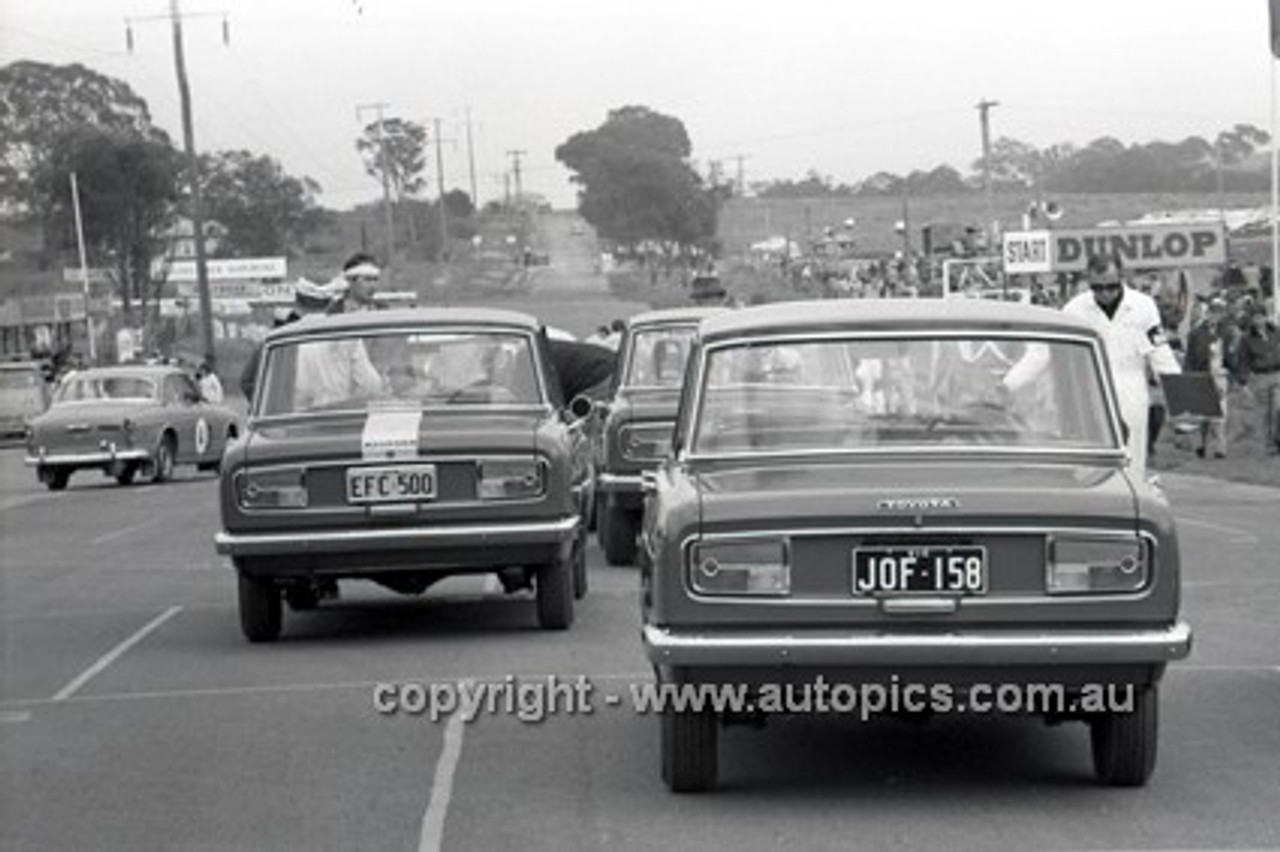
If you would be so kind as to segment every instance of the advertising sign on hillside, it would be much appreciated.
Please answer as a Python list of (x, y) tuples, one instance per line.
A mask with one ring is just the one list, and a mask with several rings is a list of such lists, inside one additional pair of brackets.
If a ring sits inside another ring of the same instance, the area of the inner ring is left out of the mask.
[(1221, 222), (1170, 224), (1011, 232), (1005, 233), (1002, 254), (1006, 274), (1083, 271), (1089, 256), (1098, 253), (1118, 255), (1127, 269), (1159, 269), (1222, 265), (1226, 263), (1226, 232)]

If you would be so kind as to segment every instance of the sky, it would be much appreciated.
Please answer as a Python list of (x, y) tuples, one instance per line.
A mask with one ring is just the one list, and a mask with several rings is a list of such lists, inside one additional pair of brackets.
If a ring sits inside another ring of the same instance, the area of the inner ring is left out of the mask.
[[(575, 188), (553, 154), (574, 133), (599, 127), (618, 106), (641, 105), (684, 122), (699, 170), (720, 159), (728, 176), (752, 181), (802, 178), (811, 170), (849, 185), (880, 171), (900, 173), (950, 164), (967, 175), (982, 152), (978, 102), (990, 100), (990, 133), (1042, 146), (1114, 136), (1127, 144), (1215, 135), (1239, 122), (1271, 128), (1274, 72), (1266, 0), (758, 0), (180, 0), (185, 49), (195, 122), (195, 143), (200, 151), (239, 149), (272, 156), (292, 175), (311, 177), (321, 185), (320, 203), (339, 210), (381, 197), (381, 184), (364, 170), (354, 142), (382, 103), (385, 115), (440, 127), (446, 188), (469, 190), (468, 115), (479, 202), (500, 198), (518, 150), (524, 188), (560, 207), (574, 206)], [(0, 0), (0, 66), (18, 60), (81, 65), (128, 83), (150, 106), (154, 122), (182, 145), (180, 109), (167, 0)], [(431, 159), (427, 197), (438, 192)]]

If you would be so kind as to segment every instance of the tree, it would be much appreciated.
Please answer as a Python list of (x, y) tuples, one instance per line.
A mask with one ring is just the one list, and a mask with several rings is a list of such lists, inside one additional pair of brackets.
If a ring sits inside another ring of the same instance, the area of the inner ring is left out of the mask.
[(416, 123), (397, 118), (389, 118), (366, 126), (361, 137), (357, 139), (356, 146), (362, 157), (366, 170), (371, 176), (381, 179), (383, 174), (385, 150), (385, 166), (391, 189), (396, 199), (402, 200), (421, 191), (426, 184), (422, 174), (425, 167), (425, 150), (426, 132), (424, 127)]
[(579, 185), (579, 212), (605, 238), (633, 247), (650, 240), (681, 252), (709, 245), (715, 236), (721, 196), (707, 188), (688, 160), (692, 147), (682, 121), (640, 106), (628, 106), (610, 111), (605, 122), (596, 129), (575, 134), (556, 148), (555, 157), (574, 173), (572, 180)]
[(78, 64), (59, 66), (30, 61), (19, 61), (0, 68), (0, 195), (19, 213), (39, 219), (47, 218), (42, 210), (43, 199), (36, 190), (38, 174), (51, 155), (55, 141), (69, 131), (81, 128), (94, 128), (104, 132), (119, 133), (158, 143), (168, 144), (168, 136), (152, 125), (148, 105), (124, 82), (98, 73)]
[(458, 189), (454, 189), (445, 193), (443, 201), (445, 209), (450, 219), (465, 219), (471, 217), (475, 211), (473, 201), (468, 193)]
[(219, 152), (202, 156), (203, 195), (206, 216), (226, 227), (226, 233), (218, 247), (223, 256), (260, 256), (288, 254), (320, 225), (323, 215), (314, 197), (320, 190), (319, 184), (306, 176), (299, 178), (288, 175), (277, 161), (268, 156), (256, 156), (247, 150)]
[(45, 218), (45, 233), (59, 236), (54, 243), (59, 249), (76, 246), (69, 173), (77, 173), (86, 246), (93, 256), (108, 260), (116, 269), (126, 316), (130, 314), (134, 296), (145, 305), (151, 295), (151, 261), (163, 251), (161, 232), (172, 220), (179, 197), (179, 182), (183, 158), (167, 143), (142, 139), (130, 133), (117, 133), (81, 128), (60, 134), (36, 175), (35, 184)]

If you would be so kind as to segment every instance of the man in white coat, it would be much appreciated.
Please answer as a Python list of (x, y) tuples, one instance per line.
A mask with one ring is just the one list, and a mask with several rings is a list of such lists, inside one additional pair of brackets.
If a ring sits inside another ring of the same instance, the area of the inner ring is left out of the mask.
[(1117, 394), (1121, 415), (1128, 428), (1127, 448), (1130, 455), (1130, 470), (1140, 479), (1146, 476), (1149, 393), (1147, 377), (1148, 367), (1156, 374), (1180, 373), (1180, 366), (1166, 339), (1157, 305), (1151, 297), (1125, 285), (1121, 259), (1112, 255), (1093, 255), (1088, 260), (1086, 272), (1091, 291), (1078, 294), (1063, 307), (1064, 312), (1090, 319), (1102, 332)]

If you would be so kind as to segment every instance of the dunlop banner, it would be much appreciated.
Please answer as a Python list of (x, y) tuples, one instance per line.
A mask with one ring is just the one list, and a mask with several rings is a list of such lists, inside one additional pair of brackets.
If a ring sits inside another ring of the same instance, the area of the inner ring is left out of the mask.
[(1120, 256), (1126, 269), (1155, 269), (1223, 265), (1226, 261), (1226, 233), (1223, 224), (1215, 223), (1169, 224), (1078, 229), (1008, 232), (1004, 235), (1002, 255), (1005, 273), (1083, 272), (1088, 256), (1097, 253), (1113, 253)]

